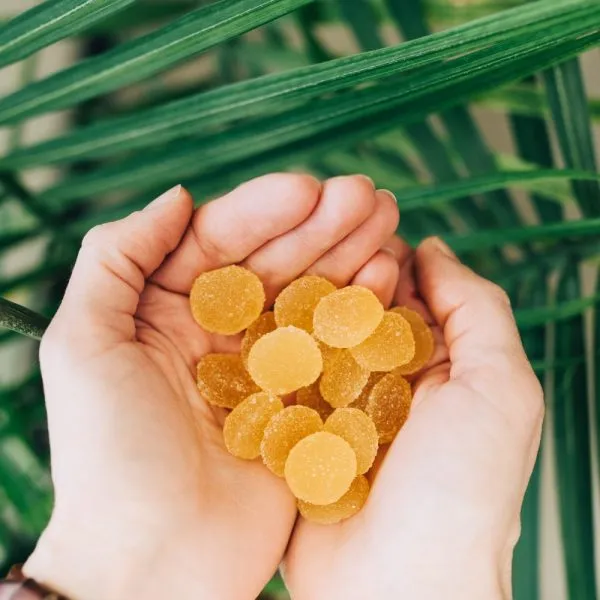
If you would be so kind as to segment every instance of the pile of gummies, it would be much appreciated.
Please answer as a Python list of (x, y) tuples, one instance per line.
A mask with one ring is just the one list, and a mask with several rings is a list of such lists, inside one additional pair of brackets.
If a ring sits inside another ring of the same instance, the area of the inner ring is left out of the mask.
[(268, 469), (285, 480), (298, 501), (298, 508), (304, 518), (320, 523), (334, 523), (352, 516), (363, 507), (369, 492), (367, 474), (374, 462), (380, 445), (390, 443), (407, 419), (412, 399), (411, 385), (405, 377), (421, 370), (431, 357), (434, 345), (432, 332), (419, 314), (405, 307), (396, 307), (386, 311), (376, 296), (366, 288), (354, 285), (339, 289), (326, 279), (316, 276), (303, 276), (289, 284), (278, 296), (271, 311), (264, 312), (265, 292), (259, 277), (243, 267), (233, 265), (201, 274), (195, 281), (190, 296), (192, 315), (206, 332), (228, 335), (244, 333), (239, 354), (217, 353), (204, 355), (197, 367), (197, 382), (200, 392), (209, 403), (231, 410), (225, 419), (223, 431), (225, 447), (233, 456), (248, 460), (261, 458)]

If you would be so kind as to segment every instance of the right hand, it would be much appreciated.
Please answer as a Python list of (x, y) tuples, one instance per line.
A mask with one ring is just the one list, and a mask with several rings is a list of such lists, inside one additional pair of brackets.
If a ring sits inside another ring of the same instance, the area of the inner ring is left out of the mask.
[(510, 586), (512, 553), (519, 534), (519, 516), (523, 498), (539, 447), (544, 408), (542, 391), (523, 349), (507, 296), (501, 289), (472, 272), (438, 239), (427, 239), (414, 254), (398, 237), (392, 243), (402, 268), (394, 303), (417, 309), (434, 325), (439, 344), (433, 361), (417, 381), (410, 417), (377, 467), (367, 504), (355, 517), (335, 525), (320, 526), (299, 518), (285, 560), (284, 578), (295, 600), (376, 600), (386, 598), (409, 598), (413, 600), (497, 600), (511, 598)]

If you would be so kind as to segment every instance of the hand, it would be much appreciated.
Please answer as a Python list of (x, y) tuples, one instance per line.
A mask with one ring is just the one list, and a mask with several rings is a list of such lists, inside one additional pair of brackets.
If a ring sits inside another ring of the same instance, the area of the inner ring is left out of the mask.
[(249, 267), (263, 279), (269, 301), (291, 280), (308, 270), (344, 285), (353, 279), (368, 286), (377, 281), (380, 294), (386, 294), (399, 269), (391, 254), (378, 250), (394, 231), (398, 221), (397, 206), (388, 193), (376, 191), (369, 179), (357, 176), (332, 179), (322, 184), (308, 176), (275, 174), (253, 180), (193, 213), (192, 201), (186, 191), (176, 187), (143, 210), (123, 220), (95, 228), (85, 237), (65, 298), (42, 343), (41, 358), (49, 421), (55, 505), (51, 521), (24, 570), (27, 575), (75, 600), (100, 600), (216, 598), (220, 600), (255, 598), (280, 562), (296, 517), (295, 503), (283, 480), (271, 474), (259, 461), (247, 462), (230, 456), (224, 449), (221, 427), (225, 412), (206, 404), (195, 386), (195, 364), (205, 353), (238, 350), (240, 340), (205, 334), (191, 318), (188, 295), (197, 274), (235, 262)]
[(319, 526), (299, 519), (286, 557), (284, 577), (294, 599), (365, 600), (384, 598), (409, 598), (413, 600), (491, 600), (511, 597), (510, 584), (512, 551), (519, 535), (519, 512), (539, 445), (543, 412), (542, 391), (524, 353), (506, 294), (462, 265), (442, 241), (431, 239), (423, 243), (414, 255), (397, 237), (393, 246), (402, 268), (394, 303), (418, 309), (437, 327), (438, 348), (431, 365), (418, 379), (409, 419), (378, 464), (367, 503), (358, 516), (334, 526)]

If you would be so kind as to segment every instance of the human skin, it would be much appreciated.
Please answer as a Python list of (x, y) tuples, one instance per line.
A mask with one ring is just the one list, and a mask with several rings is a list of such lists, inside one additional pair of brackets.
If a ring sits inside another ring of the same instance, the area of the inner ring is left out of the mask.
[(413, 600), (506, 600), (511, 598), (511, 565), (513, 550), (519, 534), (519, 512), (539, 446), (543, 413), (543, 393), (524, 353), (506, 293), (461, 264), (446, 245), (435, 239), (426, 240), (414, 253), (398, 238), (391, 244), (402, 267), (394, 303), (418, 309), (433, 324), (438, 346), (432, 362), (417, 380), (410, 417), (385, 454), (381, 453), (367, 503), (355, 517), (333, 526), (321, 526), (299, 519), (284, 563), (284, 578), (294, 600), (325, 598), (331, 600), (406, 598)]
[(398, 225), (398, 209), (391, 193), (376, 191), (370, 179), (360, 176), (333, 178), (323, 183), (304, 175), (271, 174), (251, 181), (193, 212), (192, 200), (185, 190), (176, 187), (142, 211), (94, 229), (85, 238), (62, 304), (42, 341), (40, 357), (48, 414), (55, 500), (51, 521), (24, 568), (26, 575), (74, 600), (186, 599), (253, 600), (281, 562), (296, 518), (295, 501), (284, 482), (257, 461), (241, 461), (225, 452), (221, 429), (225, 412), (207, 404), (196, 389), (195, 363), (206, 353), (238, 350), (240, 340), (207, 334), (191, 318), (188, 295), (194, 279), (202, 272), (238, 262), (256, 272), (264, 283), (269, 303), (286, 284), (304, 273), (320, 274), (342, 286), (351, 282), (368, 286), (388, 305), (398, 281), (399, 265), (391, 251), (380, 251)]

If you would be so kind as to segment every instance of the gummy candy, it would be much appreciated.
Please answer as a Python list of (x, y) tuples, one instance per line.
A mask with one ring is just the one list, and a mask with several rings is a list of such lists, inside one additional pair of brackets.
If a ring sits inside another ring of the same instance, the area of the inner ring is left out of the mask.
[(313, 332), (313, 313), (320, 299), (338, 289), (326, 279), (316, 276), (304, 276), (292, 282), (280, 293), (275, 302), (274, 307), (275, 319), (279, 327), (291, 325), (303, 329), (309, 333)]
[(350, 350), (353, 356), (362, 367), (371, 371), (390, 371), (411, 361), (415, 353), (415, 342), (410, 324), (402, 315), (392, 312), (386, 312), (381, 322), (375, 331), (364, 341)]
[(375, 385), (371, 391), (365, 412), (372, 418), (379, 434), (379, 443), (383, 444), (391, 442), (406, 420), (409, 414), (412, 398), (410, 385), (396, 370), (386, 375)]
[(208, 354), (201, 358), (197, 366), (197, 385), (204, 398), (211, 404), (226, 408), (234, 408), (241, 402), (250, 395), (260, 391), (259, 387), (254, 383), (247, 372), (239, 355), (231, 354)]
[(190, 301), (193, 317), (203, 329), (210, 332), (230, 335), (238, 333), (247, 327), (258, 318), (263, 308), (265, 300), (265, 294), (263, 286), (260, 280), (253, 272), (236, 265), (232, 265), (223, 268), (203, 273), (194, 281), (190, 296)]
[(324, 430), (339, 436), (346, 440), (355, 452), (357, 460), (357, 471), (359, 475), (367, 472), (372, 465), (378, 450), (378, 432), (371, 418), (364, 412), (355, 408), (342, 408), (334, 411), (325, 423)]
[(268, 468), (278, 476), (283, 477), (285, 464), (291, 449), (301, 440), (309, 435), (322, 430), (323, 423), (318, 413), (313, 409), (303, 406), (289, 406), (274, 416), (269, 422), (265, 430), (260, 449), (263, 461)]
[(415, 341), (415, 354), (412, 360), (399, 368), (399, 372), (403, 375), (408, 375), (416, 373), (424, 367), (429, 361), (433, 354), (435, 345), (433, 334), (430, 328), (419, 313), (405, 307), (395, 307), (390, 310), (401, 315), (409, 322), (412, 330)]
[(345, 349), (335, 349), (333, 353), (329, 354), (324, 364), (323, 374), (320, 380), (319, 388), (322, 396), (332, 407), (337, 408), (346, 406), (358, 398), (369, 377), (369, 372), (356, 362), (349, 350)]
[(311, 335), (301, 329), (291, 326), (276, 329), (264, 335), (252, 346), (248, 358), (248, 370), (253, 380), (263, 389), (277, 395), (287, 394), (315, 382), (321, 373), (323, 365), (321, 353), (318, 345)]
[(250, 396), (236, 406), (230, 414), (225, 419), (223, 431), (225, 445), (231, 454), (240, 458), (249, 460), (257, 458), (260, 454), (260, 447), (266, 426), (274, 415), (283, 410), (283, 404), (280, 399), (265, 392), (260, 392)]
[(264, 335), (276, 329), (276, 325), (273, 312), (269, 311), (264, 313), (247, 328), (241, 343), (240, 353), (245, 366), (247, 367), (248, 356), (253, 345)]
[(328, 402), (323, 399), (319, 389), (319, 381), (300, 389), (296, 393), (296, 404), (309, 407), (317, 411), (322, 419), (325, 420), (333, 412), (333, 408)]
[(375, 384), (382, 378), (387, 374), (383, 372), (372, 372), (369, 377), (369, 378), (360, 395), (357, 399), (348, 406), (350, 408), (356, 408), (365, 411), (368, 401), (370, 393)]
[(347, 492), (356, 475), (357, 461), (355, 453), (349, 444), (342, 438), (331, 433), (322, 431), (312, 434), (298, 442), (291, 450), (285, 464), (285, 477), (289, 487), (296, 497), (310, 503), (320, 505), (329, 504), (338, 500)]
[(358, 345), (368, 337), (377, 328), (383, 317), (384, 311), (383, 307), (375, 295), (369, 289), (359, 286), (350, 286), (345, 288), (337, 290), (321, 299), (315, 310), (313, 322), (314, 326), (314, 335), (321, 341), (334, 348), (348, 348)]
[(367, 499), (369, 492), (369, 484), (367, 480), (362, 474), (354, 479), (347, 492), (337, 501), (327, 505), (316, 505), (298, 499), (298, 508), (301, 515), (309, 521), (321, 524), (333, 524), (351, 517), (358, 512), (364, 505)]

